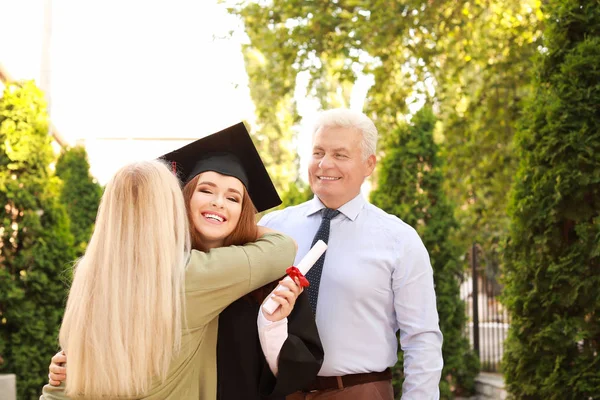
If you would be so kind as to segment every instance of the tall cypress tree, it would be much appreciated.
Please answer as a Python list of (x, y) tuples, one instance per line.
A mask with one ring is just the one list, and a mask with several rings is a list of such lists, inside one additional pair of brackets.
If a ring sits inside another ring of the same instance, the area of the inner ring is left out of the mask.
[[(466, 320), (464, 303), (460, 299), (460, 279), (462, 275), (462, 267), (459, 259), (461, 252), (451, 238), (456, 225), (452, 207), (443, 192), (443, 182), (442, 163), (438, 155), (438, 148), (433, 139), (435, 117), (430, 107), (424, 107), (413, 118), (412, 123), (401, 127), (387, 137), (383, 144), (385, 155), (380, 163), (377, 188), (371, 195), (372, 202), (387, 212), (397, 216), (417, 230), (429, 252), (433, 268), (438, 311), (440, 319), (440, 327), (444, 337), (443, 347), (444, 367), (440, 384), (441, 397), (447, 399), (452, 398), (453, 394), (473, 392), (474, 380), (479, 368), (478, 361), (463, 334)], [(402, 361), (396, 367), (396, 374), (401, 376)]]
[(43, 93), (31, 81), (21, 84), (7, 84), (0, 102), (0, 215), (0, 352), (4, 362), (0, 367), (0, 371), (16, 374), (18, 399), (38, 399), (42, 385), (47, 381), (48, 366), (51, 357), (57, 349), (57, 333), (61, 320), (66, 297), (65, 270), (74, 258), (73, 237), (69, 230), (69, 220), (64, 207), (59, 201), (59, 179), (49, 173), (49, 165), (54, 159), (48, 128), (48, 120)]
[(508, 339), (505, 344), (504, 369), (509, 392), (517, 399), (600, 399), (600, 260), (600, 7), (598, 1), (549, 0), (544, 8), (547, 16), (543, 50), (536, 60), (535, 77), (535, 93), (526, 107), (516, 139), (520, 158), (520, 166), (512, 192), (510, 205), (511, 229), (506, 255), (506, 287), (504, 300), (512, 316)]
[(89, 170), (90, 168), (85, 148), (80, 146), (69, 149), (61, 154), (56, 165), (56, 174), (63, 182), (60, 197), (61, 201), (67, 208), (67, 212), (70, 218), (70, 223), (71, 231), (74, 237), (77, 256), (81, 256), (84, 252), (92, 232), (102, 192), (102, 188), (90, 174)]

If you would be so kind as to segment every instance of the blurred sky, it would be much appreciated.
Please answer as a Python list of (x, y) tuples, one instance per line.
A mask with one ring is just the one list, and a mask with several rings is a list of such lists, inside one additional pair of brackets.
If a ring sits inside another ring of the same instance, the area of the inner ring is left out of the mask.
[[(0, 0), (0, 61), (15, 79), (34, 79), (43, 87), (43, 54), (49, 55), (49, 84), (51, 119), (68, 143), (84, 143), (89, 155), (92, 173), (104, 184), (118, 168), (129, 161), (156, 157), (182, 145), (244, 119), (253, 122), (254, 117), (240, 45), (248, 41), (241, 23), (214, 0), (96, 1), (64, 0)], [(315, 112), (319, 103), (305, 98), (306, 90), (296, 90), (300, 114), (308, 121)], [(298, 150), (302, 156), (308, 153), (310, 140), (305, 124), (297, 128), (302, 133)], [(45, 9), (50, 6), (51, 13), (50, 46), (44, 46)], [(359, 84), (352, 107), (361, 109), (367, 87)], [(306, 161), (304, 157), (301, 168), (304, 178)], [(142, 139), (173, 139), (169, 140), (132, 140)], [(307, 81), (301, 75), (299, 81)]]

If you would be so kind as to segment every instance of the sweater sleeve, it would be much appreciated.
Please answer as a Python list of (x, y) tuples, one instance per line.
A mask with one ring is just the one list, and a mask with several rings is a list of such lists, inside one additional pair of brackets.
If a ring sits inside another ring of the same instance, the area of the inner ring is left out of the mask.
[(263, 236), (255, 242), (240, 246), (230, 246), (214, 249), (208, 252), (193, 251), (189, 260), (186, 273), (186, 288), (187, 326), (191, 329), (203, 326), (215, 317), (232, 302), (252, 291), (283, 276), (287, 268), (293, 264), (296, 251), (294, 240), (286, 235), (271, 233)]
[(48, 384), (45, 385), (42, 390), (42, 394), (38, 400), (67, 400), (71, 399), (65, 394), (65, 383), (64, 381), (58, 386), (52, 386)]

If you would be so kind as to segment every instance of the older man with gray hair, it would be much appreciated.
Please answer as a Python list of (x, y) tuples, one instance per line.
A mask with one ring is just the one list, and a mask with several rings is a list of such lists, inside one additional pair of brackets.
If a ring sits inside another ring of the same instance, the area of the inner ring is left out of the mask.
[(310, 187), (315, 195), (309, 202), (270, 213), (261, 219), (260, 224), (286, 233), (295, 238), (299, 247), (296, 261), (300, 260), (318, 238), (328, 242), (328, 249), (307, 275), (311, 283), (307, 290), (325, 353), (324, 363), (314, 384), (303, 391), (287, 396), (288, 400), (311, 399), (393, 399), (390, 367), (397, 362), (398, 341), (395, 333), (400, 332), (400, 343), (404, 353), (404, 369), (403, 400), (438, 399), (442, 365), (442, 335), (439, 328), (432, 269), (427, 251), (415, 230), (395, 216), (388, 214), (366, 201), (360, 191), (362, 183), (375, 169), (378, 132), (372, 121), (365, 114), (345, 109), (335, 109), (320, 113), (312, 135), (312, 156), (308, 170)]

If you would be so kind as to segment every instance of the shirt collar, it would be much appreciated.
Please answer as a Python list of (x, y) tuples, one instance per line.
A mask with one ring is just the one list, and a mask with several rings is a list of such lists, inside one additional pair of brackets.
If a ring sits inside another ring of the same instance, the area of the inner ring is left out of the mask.
[[(363, 207), (367, 203), (361, 192), (357, 196), (340, 207), (338, 210), (348, 218), (353, 221), (355, 220)], [(316, 195), (315, 195), (311, 201), (307, 210), (306, 215), (307, 217), (312, 215), (318, 212), (324, 208), (326, 208), (325, 206)]]

